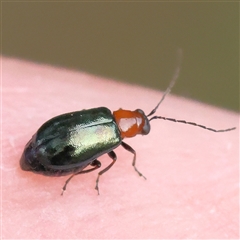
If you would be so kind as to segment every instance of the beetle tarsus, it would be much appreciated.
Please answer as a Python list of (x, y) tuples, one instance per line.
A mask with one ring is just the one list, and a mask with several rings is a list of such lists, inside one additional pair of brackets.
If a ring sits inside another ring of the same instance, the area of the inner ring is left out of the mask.
[(64, 189), (63, 187), (61, 194), (62, 197), (63, 195), (63, 194), (66, 189), (67, 188)]
[(62, 189), (61, 197), (62, 195), (63, 197), (63, 194), (66, 190), (66, 188), (69, 182), (75, 175), (76, 174), (72, 174), (66, 181)]
[(136, 166), (133, 165), (134, 169), (138, 174), (141, 178), (142, 177), (146, 180), (148, 179), (140, 172), (138, 170), (136, 167)]
[(96, 189), (98, 193), (98, 195), (100, 195), (98, 185), (100, 175), (98, 175), (96, 182), (95, 190)]

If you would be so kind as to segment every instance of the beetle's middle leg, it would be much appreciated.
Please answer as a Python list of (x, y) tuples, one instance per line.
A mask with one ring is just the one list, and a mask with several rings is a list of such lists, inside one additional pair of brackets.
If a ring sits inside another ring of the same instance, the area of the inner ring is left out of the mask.
[(117, 157), (114, 151), (110, 151), (108, 154), (111, 159), (113, 160), (111, 164), (104, 169), (98, 173), (98, 177), (97, 177), (95, 189), (98, 191), (98, 196), (99, 194), (99, 190), (98, 186), (100, 175), (101, 175), (110, 169), (116, 161), (117, 159)]
[(67, 179), (62, 189), (62, 191), (61, 195), (63, 195), (64, 191), (65, 191), (68, 184), (72, 178), (76, 175), (81, 174), (88, 173), (97, 169), (101, 167), (101, 162), (96, 159), (89, 165), (93, 166), (93, 168), (85, 170), (80, 170), (82, 171), (73, 174)]

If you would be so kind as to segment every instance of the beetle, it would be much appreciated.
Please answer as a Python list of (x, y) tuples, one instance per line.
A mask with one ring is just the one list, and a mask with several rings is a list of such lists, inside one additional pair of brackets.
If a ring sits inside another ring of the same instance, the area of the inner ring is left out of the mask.
[(158, 119), (193, 125), (214, 132), (226, 132), (236, 129), (235, 127), (221, 130), (210, 128), (196, 123), (159, 116), (151, 116), (154, 114), (165, 97), (171, 90), (179, 74), (179, 66), (170, 84), (155, 108), (147, 115), (140, 109), (133, 111), (120, 109), (112, 113), (107, 107), (102, 107), (73, 112), (60, 115), (49, 120), (41, 126), (26, 145), (20, 160), (20, 166), (22, 170), (28, 171), (49, 176), (58, 176), (71, 175), (65, 183), (62, 189), (62, 195), (66, 189), (67, 185), (72, 178), (77, 175), (91, 172), (101, 167), (101, 162), (97, 159), (104, 154), (108, 154), (112, 161), (108, 166), (99, 172), (96, 180), (96, 184), (95, 188), (99, 195), (99, 189), (98, 185), (100, 176), (111, 168), (117, 160), (117, 156), (113, 150), (120, 145), (126, 150), (133, 154), (132, 166), (133, 166), (138, 175), (146, 179), (136, 167), (136, 153), (133, 148), (123, 141), (123, 139), (133, 137), (137, 135), (147, 135), (150, 131), (150, 121)]

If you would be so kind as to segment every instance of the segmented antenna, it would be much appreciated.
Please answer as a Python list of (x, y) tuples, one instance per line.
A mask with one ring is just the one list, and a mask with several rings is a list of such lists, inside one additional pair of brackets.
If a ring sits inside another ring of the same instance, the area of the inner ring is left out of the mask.
[(170, 83), (168, 87), (164, 93), (161, 99), (157, 105), (147, 116), (148, 117), (154, 114), (158, 108), (161, 103), (162, 103), (165, 98), (170, 92), (179, 76), (180, 71), (181, 67), (182, 58), (183, 52), (182, 54), (182, 49), (178, 49), (177, 54), (177, 67)]
[[(170, 83), (168, 87), (164, 93), (161, 99), (157, 105), (147, 116), (148, 117), (154, 114), (167, 95), (170, 93), (179, 75), (181, 66), (182, 56), (182, 49), (178, 49), (177, 57), (177, 67)], [(166, 120), (179, 123), (187, 124), (199, 127), (210, 131), (217, 132), (224, 132), (231, 131), (236, 129), (236, 127), (226, 129), (218, 130), (211, 128), (207, 127), (203, 125), (192, 122), (188, 122), (184, 120), (178, 120), (176, 119), (159, 116), (154, 116), (149, 119), (149, 121), (156, 119), (159, 119)]]
[(184, 120), (179, 120), (171, 118), (168, 118), (160, 116), (154, 116), (150, 119), (148, 120), (150, 121), (156, 119), (161, 119), (175, 122), (180, 123), (187, 124), (199, 127), (210, 131), (217, 132), (224, 132), (231, 131), (236, 129), (236, 127), (226, 129), (218, 130), (204, 126), (205, 125), (201, 125), (193, 122), (188, 122)]

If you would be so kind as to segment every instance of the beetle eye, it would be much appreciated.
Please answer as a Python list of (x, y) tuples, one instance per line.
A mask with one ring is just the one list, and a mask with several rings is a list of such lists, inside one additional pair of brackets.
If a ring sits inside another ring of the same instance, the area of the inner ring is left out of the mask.
[(150, 131), (150, 124), (148, 119), (146, 117), (145, 122), (145, 123), (142, 129), (142, 133), (143, 135), (147, 135)]
[(150, 131), (150, 124), (148, 119), (144, 112), (140, 109), (137, 109), (136, 111), (141, 114), (143, 121), (144, 119), (144, 124), (142, 128), (141, 133), (143, 135), (147, 135)]

